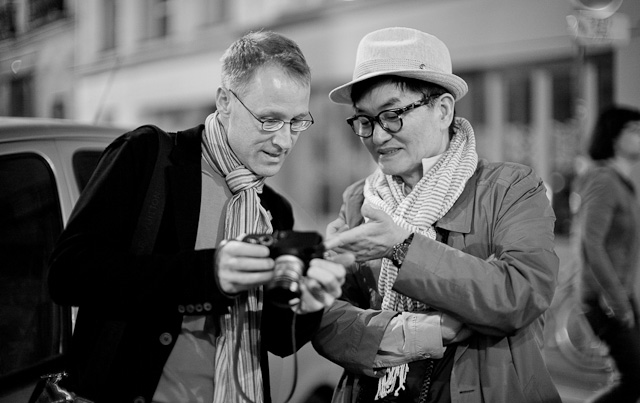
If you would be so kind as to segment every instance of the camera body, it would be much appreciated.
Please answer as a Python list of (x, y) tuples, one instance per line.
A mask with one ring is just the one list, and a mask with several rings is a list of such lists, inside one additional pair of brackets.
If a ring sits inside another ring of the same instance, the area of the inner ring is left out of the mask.
[(275, 263), (273, 280), (265, 285), (265, 299), (277, 304), (289, 305), (289, 301), (301, 295), (300, 282), (307, 272), (309, 263), (313, 258), (322, 258), (325, 250), (322, 236), (316, 232), (302, 232), (290, 230), (275, 231), (271, 234), (250, 234), (243, 237), (243, 242), (267, 246), (270, 251), (270, 257), (274, 259)]

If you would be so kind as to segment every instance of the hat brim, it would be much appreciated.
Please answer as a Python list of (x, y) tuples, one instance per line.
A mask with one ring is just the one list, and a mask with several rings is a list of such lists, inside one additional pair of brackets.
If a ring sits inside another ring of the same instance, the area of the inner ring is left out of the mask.
[(364, 75), (332, 90), (329, 94), (329, 97), (334, 103), (352, 105), (351, 94), (351, 87), (355, 84), (377, 76), (386, 75), (391, 75), (416, 79), (439, 85), (450, 91), (456, 101), (460, 99), (467, 93), (468, 89), (467, 83), (461, 78), (453, 74), (440, 73), (431, 71), (415, 70), (398, 70), (394, 71), (380, 71)]

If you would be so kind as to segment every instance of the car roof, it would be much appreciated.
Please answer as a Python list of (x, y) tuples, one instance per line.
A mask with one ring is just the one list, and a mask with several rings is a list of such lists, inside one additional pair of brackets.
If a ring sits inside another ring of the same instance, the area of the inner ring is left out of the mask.
[(22, 141), (27, 140), (50, 139), (76, 138), (83, 137), (98, 137), (111, 138), (124, 133), (129, 130), (113, 126), (89, 124), (65, 119), (43, 118), (0, 117), (0, 142)]

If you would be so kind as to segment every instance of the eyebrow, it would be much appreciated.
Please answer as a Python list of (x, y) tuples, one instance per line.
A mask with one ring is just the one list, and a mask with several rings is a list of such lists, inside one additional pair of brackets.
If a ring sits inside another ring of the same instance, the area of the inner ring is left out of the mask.
[[(393, 97), (389, 99), (383, 104), (381, 105), (376, 109), (380, 109), (382, 111), (389, 109), (393, 109), (401, 100), (397, 97)], [(364, 112), (364, 110), (356, 107), (355, 110), (356, 113), (360, 113)]]
[(310, 111), (307, 111), (307, 112), (297, 115), (291, 118), (291, 120), (303, 120), (306, 118), (311, 117)]

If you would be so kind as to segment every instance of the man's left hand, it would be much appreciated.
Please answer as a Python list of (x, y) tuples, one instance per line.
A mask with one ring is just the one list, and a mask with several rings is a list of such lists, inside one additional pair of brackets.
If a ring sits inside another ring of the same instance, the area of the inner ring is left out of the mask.
[(300, 299), (291, 300), (292, 309), (297, 313), (301, 314), (319, 311), (332, 305), (341, 295), (341, 287), (345, 281), (346, 271), (345, 267), (353, 264), (355, 260), (352, 254), (342, 254), (331, 257), (331, 260), (319, 259), (314, 259), (310, 261), (309, 267), (306, 275), (302, 280), (300, 284), (302, 294)]

